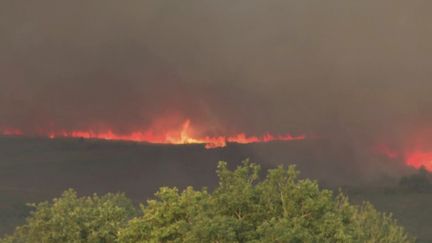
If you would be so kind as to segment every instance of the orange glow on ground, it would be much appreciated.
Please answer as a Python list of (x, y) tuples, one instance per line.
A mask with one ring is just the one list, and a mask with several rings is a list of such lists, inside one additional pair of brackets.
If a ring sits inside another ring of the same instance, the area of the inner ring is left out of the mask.
[[(238, 143), (242, 144), (257, 143), (264, 143), (274, 141), (289, 141), (302, 140), (307, 139), (305, 135), (294, 136), (290, 134), (278, 135), (267, 133), (261, 136), (249, 136), (244, 133), (226, 136), (200, 136), (191, 125), (191, 121), (188, 119), (179, 125), (174, 125), (168, 129), (158, 124), (153, 128), (142, 131), (137, 131), (125, 134), (117, 133), (111, 130), (102, 131), (84, 130), (78, 130), (68, 131), (64, 130), (56, 131), (50, 131), (45, 134), (37, 134), (40, 136), (44, 136), (52, 139), (59, 138), (80, 138), (91, 139), (114, 140), (124, 141), (145, 142), (159, 144), (204, 144), (207, 149), (213, 148), (224, 147), (229, 143)], [(21, 136), (26, 134), (17, 129), (3, 129), (2, 134), (8, 136)]]

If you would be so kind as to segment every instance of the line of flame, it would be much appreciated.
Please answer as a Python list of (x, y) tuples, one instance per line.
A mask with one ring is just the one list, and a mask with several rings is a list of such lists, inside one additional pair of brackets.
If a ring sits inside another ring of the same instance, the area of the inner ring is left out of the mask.
[[(194, 136), (191, 128), (191, 124), (190, 120), (186, 120), (179, 129), (164, 133), (165, 134), (158, 134), (150, 129), (145, 131), (138, 131), (127, 134), (119, 134), (109, 130), (103, 132), (88, 130), (78, 130), (68, 131), (64, 130), (58, 131), (51, 131), (41, 135), (52, 139), (59, 138), (79, 138), (92, 139), (115, 140), (142, 142), (165, 144), (204, 144), (207, 149), (213, 148), (224, 147), (229, 143), (238, 143), (242, 144), (278, 141), (286, 141), (303, 140), (307, 137), (305, 135), (295, 136), (290, 134), (280, 135), (275, 135), (268, 133), (261, 136), (248, 136), (244, 133), (240, 133), (232, 136), (203, 136), (205, 137)], [(2, 134), (9, 136), (23, 136), (24, 134), (21, 130), (13, 128), (6, 129), (3, 129)]]

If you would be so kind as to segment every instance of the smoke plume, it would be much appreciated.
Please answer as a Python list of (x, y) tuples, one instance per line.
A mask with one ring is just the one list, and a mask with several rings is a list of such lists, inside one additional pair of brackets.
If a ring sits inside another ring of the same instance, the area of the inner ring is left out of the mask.
[(37, 1), (5, 0), (0, 5), (0, 128), (14, 128), (28, 134), (37, 134), (45, 131), (60, 130), (110, 129), (122, 134), (148, 128), (159, 119), (173, 119), (180, 122), (188, 119), (207, 135), (241, 132), (249, 134), (276, 133), (310, 133), (362, 149), (377, 144), (385, 144), (395, 150), (407, 146), (429, 129), (432, 119), (431, 47), (432, 31), (431, 3), (426, 1), (330, 1), (228, 0), (214, 1), (206, 0), (168, 1), (164, 0), (130, 1), (98, 0), (90, 1)]

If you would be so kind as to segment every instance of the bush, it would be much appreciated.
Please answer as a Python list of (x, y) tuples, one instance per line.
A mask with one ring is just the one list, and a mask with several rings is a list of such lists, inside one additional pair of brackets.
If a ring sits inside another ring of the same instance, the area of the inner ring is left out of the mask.
[[(287, 168), (281, 167), (269, 170), (264, 180), (259, 179), (260, 169), (258, 165), (246, 161), (234, 171), (229, 170), (225, 162), (220, 162), (218, 166), (219, 186), (210, 194), (206, 189), (194, 190), (191, 186), (180, 192), (177, 188), (161, 188), (155, 195), (155, 199), (148, 201), (140, 206), (141, 214), (128, 220), (133, 214), (130, 203), (121, 195), (111, 195), (102, 200), (98, 197), (84, 198), (77, 198), (73, 191), (68, 191), (59, 199), (55, 199), (52, 204), (45, 203), (37, 206), (35, 211), (28, 220), (26, 225), (19, 227), (13, 235), (6, 238), (4, 242), (162, 242), (413, 242), (403, 228), (399, 226), (391, 216), (379, 213), (368, 202), (360, 206), (352, 206), (343, 194), (335, 196), (328, 190), (320, 190), (316, 182), (298, 179), (298, 172), (293, 165)], [(64, 206), (59, 207), (59, 200)], [(88, 199), (95, 202), (86, 203)]]

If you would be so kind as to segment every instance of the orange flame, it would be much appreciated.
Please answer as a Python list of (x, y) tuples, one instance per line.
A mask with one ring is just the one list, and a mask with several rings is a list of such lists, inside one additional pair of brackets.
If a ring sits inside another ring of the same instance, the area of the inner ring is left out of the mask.
[[(224, 147), (229, 143), (238, 143), (242, 144), (257, 143), (262, 143), (274, 141), (288, 141), (303, 140), (307, 137), (304, 135), (294, 136), (290, 134), (280, 135), (275, 135), (267, 133), (262, 136), (248, 136), (244, 133), (240, 133), (232, 136), (199, 136), (195, 130), (191, 127), (191, 121), (188, 119), (182, 123), (180, 127), (172, 127), (169, 129), (150, 129), (143, 131), (136, 131), (126, 134), (117, 133), (112, 130), (101, 131), (87, 130), (75, 130), (69, 131), (65, 130), (55, 131), (50, 131), (44, 135), (51, 139), (60, 138), (78, 138), (93, 139), (116, 140), (153, 143), (162, 144), (204, 144), (206, 149)], [(25, 134), (17, 129), (4, 129), (2, 133), (3, 135), (14, 136), (20, 136)]]
[(380, 154), (390, 159), (395, 160), (399, 159), (404, 161), (406, 165), (418, 169), (422, 167), (432, 172), (432, 150), (422, 146), (421, 147), (422, 143), (416, 145), (410, 148), (408, 147), (399, 149), (391, 148), (389, 145), (381, 144), (375, 147), (374, 150), (375, 153)]
[(432, 171), (432, 151), (426, 151), (416, 150), (410, 152), (406, 154), (405, 159), (406, 163), (411, 166), (418, 169), (418, 168), (423, 167), (429, 171)]

